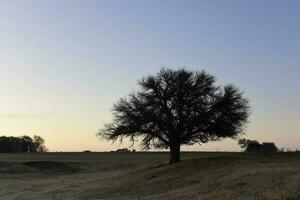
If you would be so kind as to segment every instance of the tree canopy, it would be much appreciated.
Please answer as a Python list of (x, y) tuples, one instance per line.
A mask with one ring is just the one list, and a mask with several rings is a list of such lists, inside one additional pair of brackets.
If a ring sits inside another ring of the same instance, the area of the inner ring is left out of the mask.
[(152, 147), (170, 149), (170, 163), (180, 162), (180, 149), (181, 145), (191, 145), (197, 143), (201, 144), (226, 138), (234, 138), (243, 132), (246, 123), (249, 115), (249, 107), (248, 100), (243, 97), (243, 93), (236, 87), (232, 85), (227, 85), (222, 88), (216, 84), (216, 78), (212, 75), (204, 71), (192, 71), (185, 69), (171, 70), (173, 69), (162, 69), (159, 73), (147, 76), (138, 82), (140, 87), (138, 91), (133, 92), (126, 97), (119, 100), (113, 107), (113, 121), (104, 125), (104, 127), (99, 131), (98, 135), (108, 140), (116, 141), (128, 137), (133, 142), (140, 137), (143, 148), (148, 149)]

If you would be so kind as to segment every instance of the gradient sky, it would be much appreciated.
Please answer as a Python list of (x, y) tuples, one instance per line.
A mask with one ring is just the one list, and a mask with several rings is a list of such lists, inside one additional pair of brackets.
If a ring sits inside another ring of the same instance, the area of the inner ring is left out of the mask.
[[(250, 100), (252, 110), (251, 121), (248, 126), (245, 137), (261, 141), (273, 141), (279, 146), (294, 149), (300, 147), (300, 1), (269, 0), (243, 1), (230, 0), (226, 1), (198, 0), (165, 1), (157, 0), (115, 0), (99, 1), (25, 0), (0, 0), (0, 135), (29, 135), (38, 134), (46, 139), (46, 144), (51, 151), (81, 151), (85, 149), (104, 151), (128, 146), (127, 142), (121, 146), (98, 140), (95, 135), (99, 128), (111, 119), (112, 104), (135, 88), (138, 80), (145, 75), (155, 73), (162, 67), (176, 68), (181, 67), (197, 70), (204, 69), (217, 76), (219, 84), (234, 83), (241, 89)], [(227, 140), (222, 142), (186, 147), (185, 150), (221, 150), (234, 151), (240, 149), (235, 141)]]

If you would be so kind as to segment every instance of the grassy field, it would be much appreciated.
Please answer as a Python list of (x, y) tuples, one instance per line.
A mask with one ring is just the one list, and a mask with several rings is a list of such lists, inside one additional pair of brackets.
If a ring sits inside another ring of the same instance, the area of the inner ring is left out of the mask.
[(190, 199), (209, 200), (233, 200), (237, 199), (248, 200), (271, 200), (275, 199), (282, 200), (300, 200), (300, 153), (280, 153), (273, 155), (251, 155), (239, 153), (182, 153), (182, 163), (167, 166), (168, 153), (47, 153), (45, 154), (0, 154), (0, 199), (7, 200), (16, 199), (29, 200), (41, 199), (45, 200), (52, 199), (82, 199), (86, 200), (103, 199), (109, 200), (118, 199), (130, 200), (155, 199), (175, 199), (186, 200)]

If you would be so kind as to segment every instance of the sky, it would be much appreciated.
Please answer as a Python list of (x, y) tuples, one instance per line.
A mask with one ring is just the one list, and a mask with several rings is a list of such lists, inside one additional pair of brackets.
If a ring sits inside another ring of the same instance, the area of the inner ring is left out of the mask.
[[(184, 0), (178, 1), (156, 0), (27, 0), (0, 0), (0, 135), (39, 135), (45, 138), (46, 144), (51, 151), (80, 151), (85, 150), (106, 151), (129, 146), (126, 141), (121, 145), (101, 140), (96, 137), (96, 133), (104, 124), (112, 119), (111, 111), (112, 105), (137, 87), (137, 81), (147, 75), (156, 73), (163, 67), (176, 69), (182, 67), (193, 70), (204, 70), (216, 76), (220, 85), (232, 83), (238, 86), (250, 101), (251, 109), (251, 118), (243, 137), (260, 141), (275, 142), (277, 146), (292, 149), (300, 148), (300, 1), (255, 0), (251, 1), (233, 0)], [(240, 151), (236, 141), (230, 139), (220, 142), (184, 147), (184, 150), (211, 151)], [(139, 149), (139, 144), (133, 147)]]

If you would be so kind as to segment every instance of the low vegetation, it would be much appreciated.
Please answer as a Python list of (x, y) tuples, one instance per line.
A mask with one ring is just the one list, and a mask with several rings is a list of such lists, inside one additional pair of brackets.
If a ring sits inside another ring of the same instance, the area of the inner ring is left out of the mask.
[(165, 164), (169, 153), (128, 153), (124, 152), (104, 153), (82, 153), (10, 154), (0, 154), (0, 197), (7, 200), (18, 199), (32, 200), (37, 199), (62, 199), (67, 200), (76, 199), (93, 200), (97, 199), (114, 200), (120, 199), (129, 200), (156, 199), (167, 200), (171, 199), (228, 200), (300, 200), (300, 153), (274, 153), (268, 154), (246, 153), (182, 153), (182, 162), (172, 165)]

